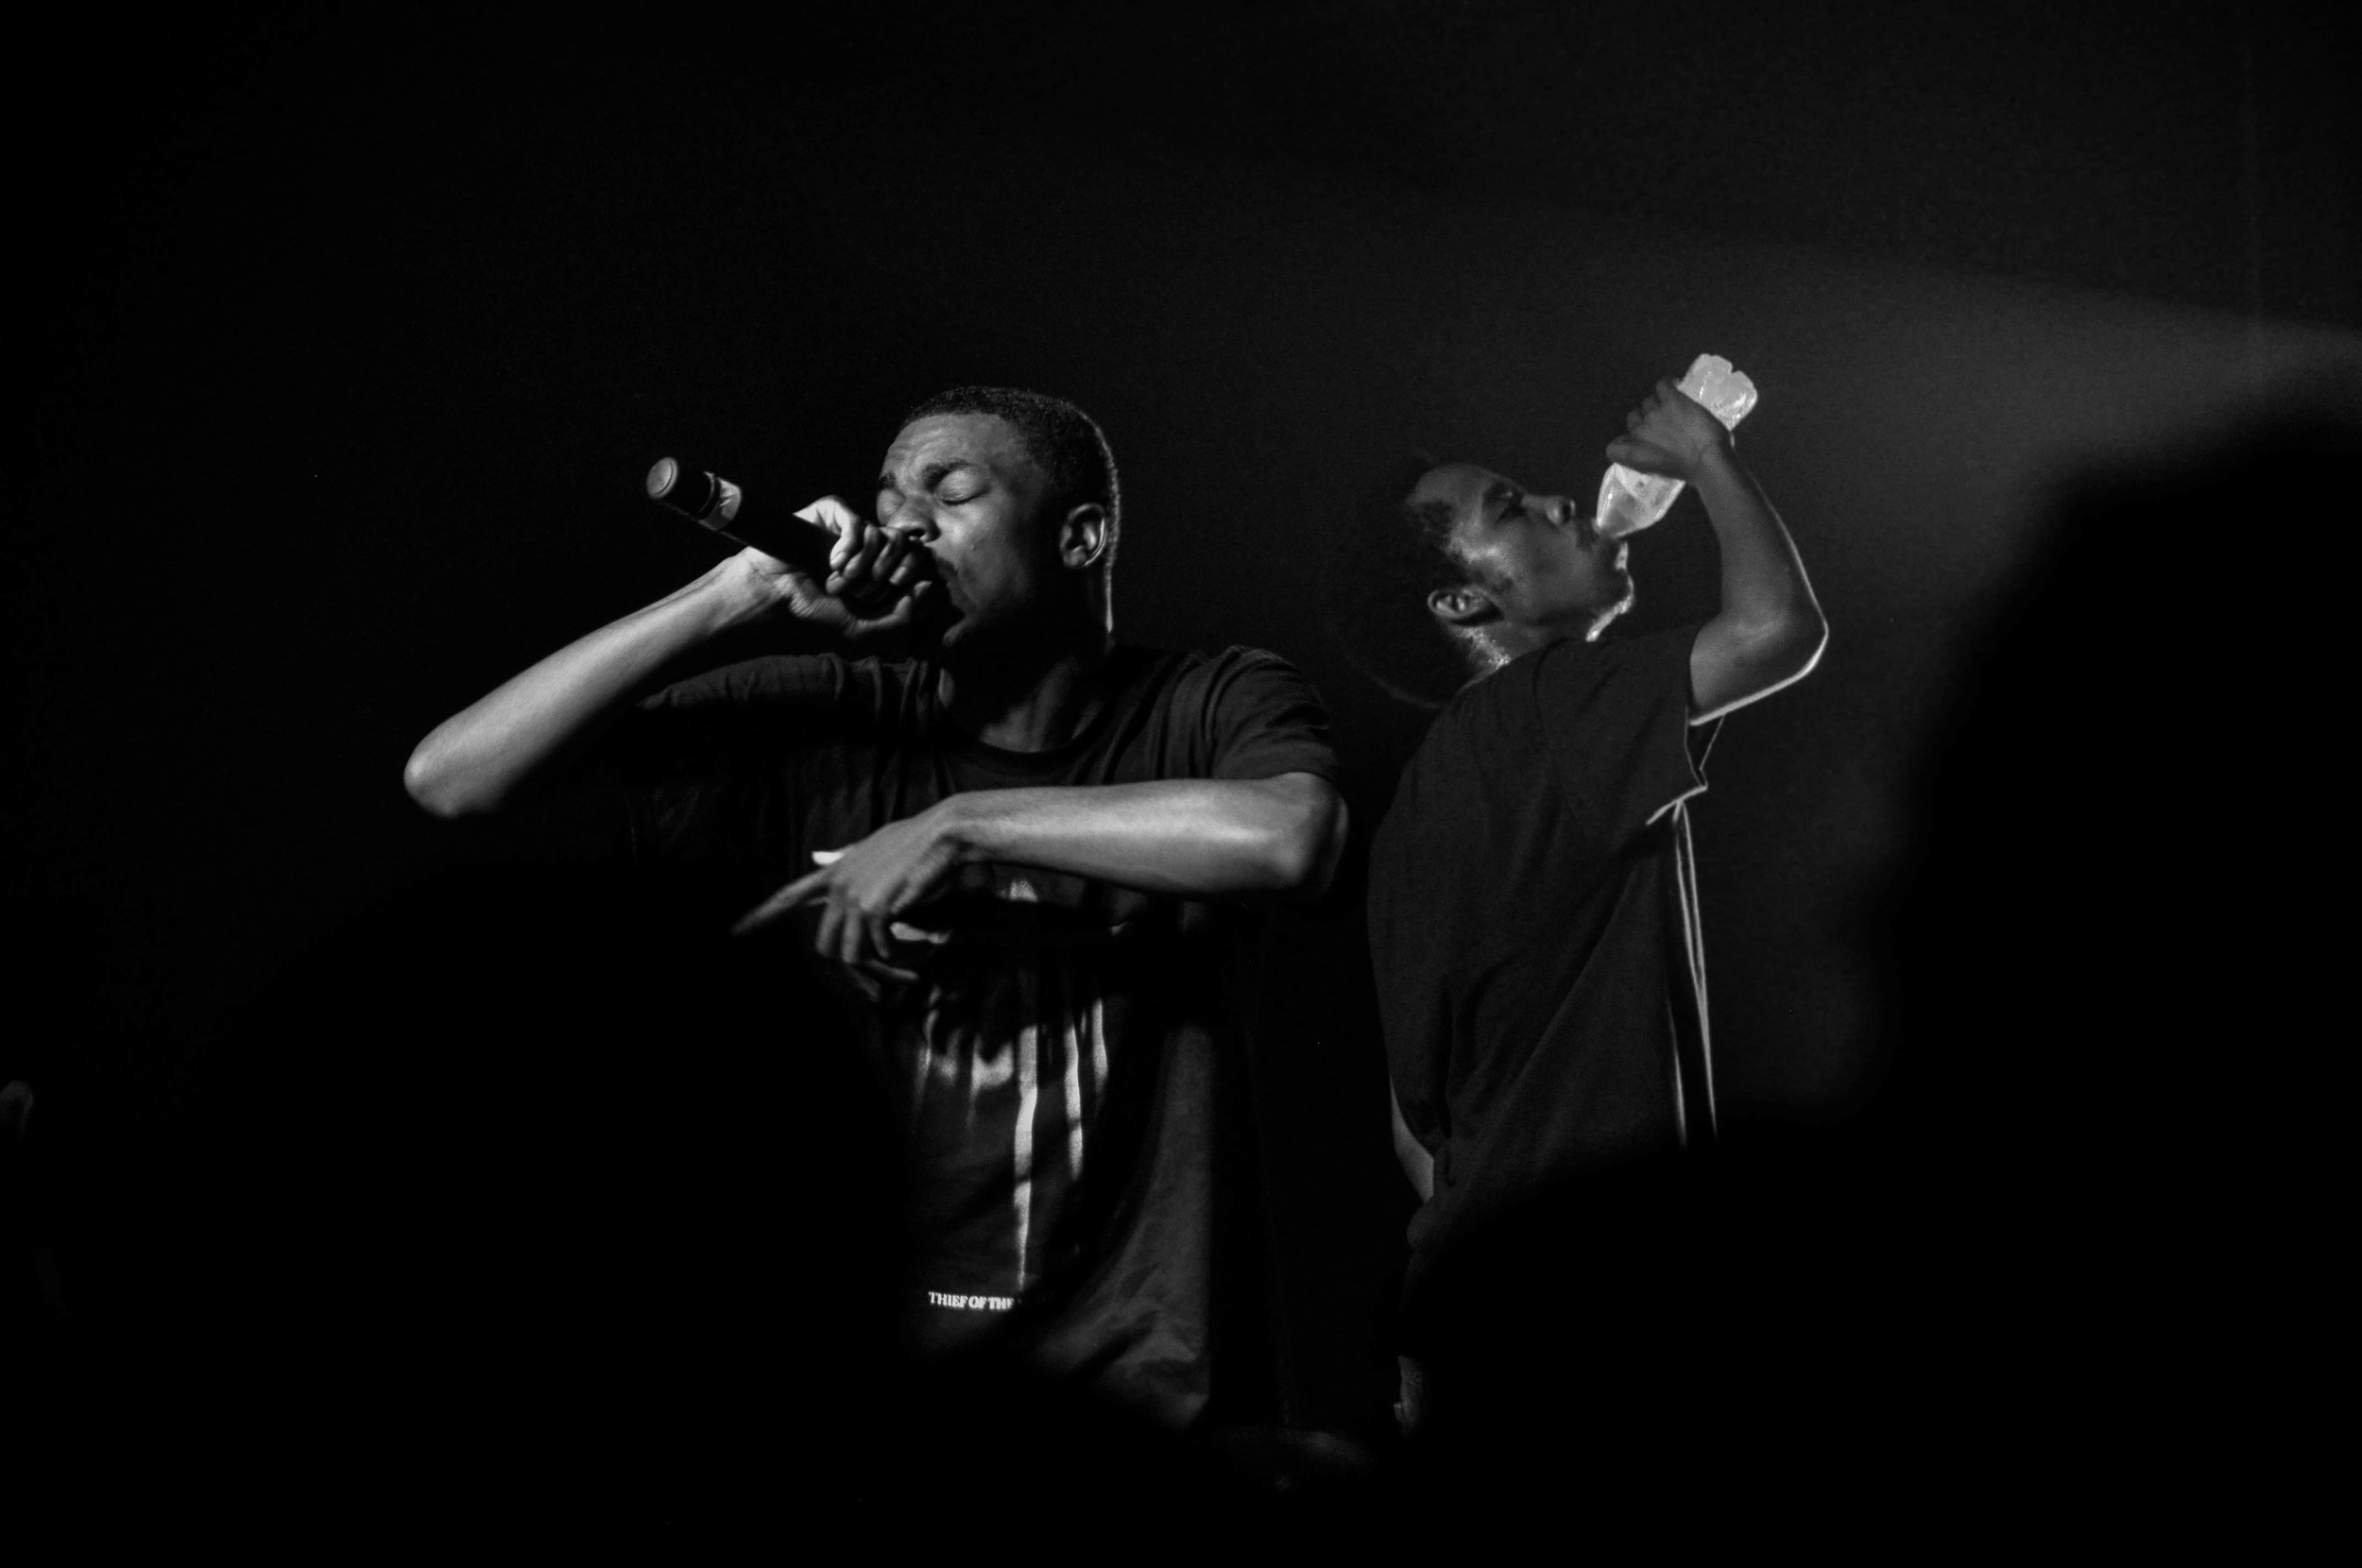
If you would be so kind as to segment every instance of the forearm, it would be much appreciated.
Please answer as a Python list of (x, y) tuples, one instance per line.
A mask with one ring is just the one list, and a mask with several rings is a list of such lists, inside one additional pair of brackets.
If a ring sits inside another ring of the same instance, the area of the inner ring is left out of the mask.
[(1267, 894), (1313, 898), (1326, 887), (1344, 838), (1344, 808), (1326, 781), (1301, 774), (1253, 781), (1173, 780), (1123, 785), (986, 791), (956, 795), (942, 804), (942, 828), (964, 859), (1026, 864), (1101, 879), (1147, 892), (1199, 897)]
[(519, 789), (543, 777), (642, 690), (674, 658), (714, 635), (762, 612), (762, 604), (726, 562), (687, 587), (586, 636), (537, 663), (436, 727), (419, 744), (404, 770), (405, 786), (418, 803), (438, 816), (451, 817), (492, 811), (511, 802)]
[(1692, 480), (1706, 508), (1718, 540), (1720, 562), (1721, 608), (1718, 619), (1737, 628), (1756, 633), (1820, 628), (1821, 613), (1792, 538), (1753, 475), (1726, 447), (1716, 451), (1696, 471)]
[(1722, 607), (1698, 633), (1690, 656), (1692, 722), (1701, 723), (1774, 691), (1806, 674), (1817, 660), (1826, 639), (1826, 628), (1791, 538), (1754, 480), (1726, 449), (1720, 449), (1699, 467), (1694, 476), (1717, 534), (1721, 566)]

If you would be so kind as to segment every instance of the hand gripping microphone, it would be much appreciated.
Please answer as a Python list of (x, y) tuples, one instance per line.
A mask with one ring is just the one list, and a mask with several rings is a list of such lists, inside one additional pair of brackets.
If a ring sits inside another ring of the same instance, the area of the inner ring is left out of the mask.
[(652, 499), (686, 516), (736, 545), (754, 548), (823, 582), (827, 579), (835, 534), (825, 526), (806, 520), (787, 509), (764, 503), (729, 480), (668, 456), (659, 459), (646, 473), (646, 492)]

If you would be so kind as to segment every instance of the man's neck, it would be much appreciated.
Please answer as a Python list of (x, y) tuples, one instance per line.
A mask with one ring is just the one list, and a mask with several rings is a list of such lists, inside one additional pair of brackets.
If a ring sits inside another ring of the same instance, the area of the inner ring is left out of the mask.
[(1498, 621), (1475, 629), (1471, 639), (1480, 658), (1490, 667), (1478, 672), (1481, 675), (1545, 646), (1563, 641), (1596, 641), (1624, 607), (1619, 605), (1598, 611), (1580, 623), (1563, 622), (1532, 623)]
[(1473, 662), (1480, 677), (1542, 647), (1574, 638), (1577, 634), (1566, 627), (1503, 622), (1490, 624), (1479, 629), (1471, 639)]
[(1095, 713), (1101, 695), (1099, 676), (1107, 659), (1112, 639), (1106, 632), (1089, 628), (1069, 639), (1020, 649), (963, 650), (964, 657), (947, 657), (940, 668), (937, 696), (955, 726), (986, 744), (1014, 752), (1041, 752), (1062, 745), (1079, 732)]

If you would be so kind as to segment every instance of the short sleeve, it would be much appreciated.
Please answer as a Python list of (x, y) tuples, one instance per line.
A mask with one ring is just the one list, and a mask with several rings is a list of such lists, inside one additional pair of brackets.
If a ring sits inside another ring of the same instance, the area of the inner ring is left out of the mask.
[(1624, 641), (1601, 644), (1564, 642), (1537, 654), (1529, 681), (1558, 783), (1588, 831), (1611, 844), (1621, 844), (1706, 786), (1701, 767), (1715, 726), (1690, 724), (1690, 655), (1699, 628), (1691, 625)]
[(1339, 772), (1331, 739), (1330, 719), (1311, 683), (1289, 662), (1260, 650), (1233, 647), (1212, 661), (1211, 685), (1204, 709), (1209, 777), (1230, 780), (1263, 779), (1290, 773), (1309, 773), (1334, 783)]

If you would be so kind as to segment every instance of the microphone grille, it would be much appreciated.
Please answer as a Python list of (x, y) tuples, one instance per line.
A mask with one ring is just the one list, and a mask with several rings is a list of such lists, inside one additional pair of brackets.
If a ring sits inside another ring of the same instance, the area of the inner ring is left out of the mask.
[(712, 475), (669, 456), (661, 458), (649, 469), (646, 478), (646, 490), (650, 499), (663, 503), (700, 520), (711, 510), (718, 498)]

